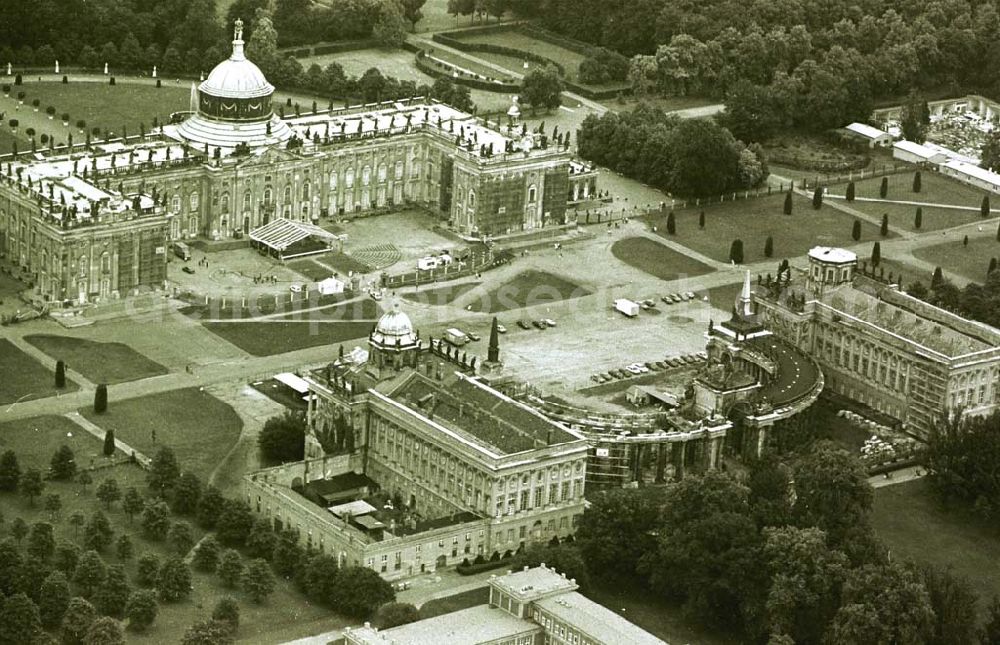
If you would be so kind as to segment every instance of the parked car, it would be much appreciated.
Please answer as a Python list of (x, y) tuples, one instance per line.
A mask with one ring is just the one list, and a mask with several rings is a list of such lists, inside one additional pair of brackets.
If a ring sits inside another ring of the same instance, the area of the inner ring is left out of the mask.
[(683, 300), (679, 294), (675, 293), (671, 295), (671, 299), (672, 299), (674, 303), (678, 303), (683, 302)]
[(652, 361), (648, 361), (644, 363), (645, 367), (650, 370), (657, 370), (659, 369)]
[(590, 376), (590, 380), (599, 383), (601, 382), (600, 375), (598, 374), (593, 374)]
[(547, 318), (542, 320), (542, 322), (546, 324), (549, 327), (556, 327), (556, 323), (553, 319)]
[(685, 293), (685, 296), (690, 300), (691, 300), (696, 298), (696, 294), (693, 292), (689, 291)]
[(626, 372), (620, 369), (614, 369), (609, 372), (614, 378), (619, 379), (625, 378), (627, 376)]
[(194, 274), (195, 270), (190, 267), (191, 266), (186, 266), (186, 265), (182, 267), (182, 271), (189, 274)]
[(642, 372), (638, 365), (632, 364), (625, 367), (625, 369), (629, 372), (634, 375), (638, 375), (642, 373)]
[(289, 288), (291, 292), (295, 293), (299, 293), (303, 291), (303, 285), (295, 283), (292, 283)]
[(522, 319), (517, 321), (517, 325), (521, 328), (525, 330), (531, 329), (530, 328), (530, 323), (527, 321)]
[(507, 328), (502, 324), (498, 323), (497, 325), (497, 329), (498, 333), (503, 334), (507, 333)]
[(657, 305), (654, 299), (646, 299), (641, 302), (647, 308), (655, 308)]
[(700, 360), (704, 361), (708, 359), (708, 353), (704, 351), (700, 351), (695, 354)]
[(687, 354), (682, 357), (685, 362), (689, 364), (692, 364), (698, 362), (698, 359), (692, 354)]
[(677, 367), (685, 363), (678, 357), (670, 357), (665, 360), (671, 367)]
[(673, 301), (670, 295), (665, 295), (661, 297), (661, 301), (668, 305), (673, 304)]
[(538, 329), (543, 330), (548, 328), (548, 326), (546, 322), (542, 320), (536, 320), (531, 323)]
[(474, 332), (466, 331), (465, 333), (471, 341), (477, 341), (481, 340), (481, 336), (478, 334)]
[(667, 368), (668, 364), (664, 361), (655, 361), (654, 364), (657, 368), (658, 369), (662, 370)]

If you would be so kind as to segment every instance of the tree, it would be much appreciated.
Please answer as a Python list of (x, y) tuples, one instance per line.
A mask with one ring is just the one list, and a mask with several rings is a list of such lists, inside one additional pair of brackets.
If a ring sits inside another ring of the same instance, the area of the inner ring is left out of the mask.
[(808, 454), (799, 459), (793, 467), (796, 499), (793, 510), (801, 526), (815, 526), (825, 531), (833, 546), (837, 546), (850, 528), (856, 525), (864, 525), (874, 499), (873, 490), (867, 480), (867, 474), (857, 458), (829, 442), (818, 442)]
[(244, 571), (244, 567), (239, 552), (233, 549), (227, 549), (221, 555), (216, 571), (221, 583), (228, 588), (236, 588)]
[(746, 482), (749, 492), (749, 500), (751, 514), (760, 528), (768, 526), (783, 526), (791, 524), (792, 506), (791, 486), (789, 468), (772, 454), (750, 461)]
[(71, 596), (70, 586), (65, 573), (61, 571), (55, 571), (47, 576), (42, 584), (38, 606), (41, 623), (46, 629), (53, 629), (61, 624), (70, 602)]
[(79, 645), (83, 643), (84, 638), (91, 626), (98, 617), (97, 611), (90, 602), (81, 597), (73, 597), (70, 601), (63, 618), (61, 629), (61, 639), (64, 644), (71, 645)]
[(57, 389), (61, 389), (65, 388), (66, 383), (65, 370), (65, 364), (63, 360), (58, 360), (56, 364), (55, 379), (55, 386)]
[(196, 547), (192, 562), (195, 569), (205, 572), (214, 572), (218, 567), (220, 555), (220, 546), (214, 536), (210, 534), (205, 536)]
[(92, 598), (94, 594), (104, 583), (107, 577), (107, 568), (97, 551), (89, 550), (84, 552), (81, 556), (74, 573), (74, 581), (81, 596), (88, 599)]
[(128, 534), (124, 533), (119, 536), (119, 537), (116, 543), (116, 554), (119, 559), (123, 561), (127, 561), (132, 559), (134, 555), (134, 546), (131, 538)]
[(163, 540), (170, 528), (169, 508), (164, 500), (157, 498), (147, 501), (144, 507), (142, 515), (142, 525), (144, 534), (147, 539), (158, 541)]
[(852, 231), (851, 236), (854, 241), (858, 241), (861, 236), (862, 229), (860, 220), (855, 219), (852, 226)]
[(86, 521), (86, 517), (80, 512), (78, 511), (72, 514), (69, 518), (69, 522), (74, 528), (74, 536), (78, 535), (79, 528), (85, 525)]
[(74, 455), (72, 451), (67, 445), (63, 444), (57, 450), (53, 456), (50, 463), (50, 475), (52, 479), (63, 481), (72, 479), (76, 473), (76, 465)]
[(372, 622), (375, 626), (382, 630), (414, 622), (420, 619), (420, 614), (416, 607), (410, 603), (391, 602), (380, 606), (376, 612)]
[[(917, 207), (916, 209), (914, 221), (914, 228), (919, 230), (922, 225), (922, 207)], [(998, 236), (1000, 236), (1000, 231), (998, 231)]]
[(792, 214), (793, 206), (792, 191), (790, 190), (786, 193), (783, 208), (783, 212), (786, 216)]
[(426, 0), (401, 0), (402, 10), (404, 18), (411, 24), (411, 30), (415, 31), (416, 25), (423, 17), (422, 8), (426, 2)]
[(181, 515), (192, 515), (197, 509), (202, 487), (200, 479), (195, 474), (186, 472), (179, 477), (174, 486), (172, 498), (172, 510)]
[(121, 508), (128, 518), (130, 524), (134, 516), (142, 512), (145, 506), (145, 502), (141, 495), (135, 487), (131, 487), (127, 489), (123, 498)]
[(16, 517), (11, 524), (10, 530), (11, 534), (17, 542), (19, 544), (28, 534), (30, 530), (24, 519), (20, 517)]
[(142, 589), (131, 592), (125, 607), (125, 614), (128, 620), (129, 629), (139, 632), (144, 632), (152, 625), (158, 615), (158, 606), (155, 593), (149, 590)]
[(181, 556), (185, 556), (191, 549), (195, 542), (191, 526), (185, 522), (174, 522), (171, 526), (168, 532), (167, 539), (170, 544), (176, 553)]
[(212, 620), (207, 621), (201, 621), (191, 626), (185, 633), (181, 642), (182, 645), (229, 645), (235, 641), (229, 630), (231, 626), (220, 621)]
[(104, 456), (109, 457), (113, 455), (115, 451), (115, 441), (113, 428), (106, 431), (103, 444), (103, 451)]
[(626, 581), (637, 577), (636, 570), (641, 555), (656, 548), (653, 533), (659, 526), (658, 518), (661, 501), (661, 492), (655, 489), (615, 490), (602, 491), (595, 496), (581, 518), (576, 534), (576, 542), (593, 576), (605, 579)]
[(33, 601), (23, 593), (17, 593), (4, 599), (0, 608), (0, 643), (15, 645), (34, 642), (41, 629), (41, 624), (39, 610)]
[(982, 218), (986, 218), (990, 216), (991, 212), (990, 199), (988, 195), (983, 197), (981, 204), (980, 213)]
[(855, 185), (854, 181), (850, 181), (848, 185), (846, 191), (845, 197), (847, 202), (853, 202), (855, 199)]
[(561, 94), (563, 90), (563, 82), (556, 67), (551, 65), (542, 68), (537, 67), (528, 72), (524, 77), (522, 81), (521, 97), (525, 103), (535, 109), (544, 107), (546, 111), (557, 108), (561, 105)]
[(124, 633), (121, 624), (113, 618), (108, 616), (103, 616), (96, 619), (89, 628), (83, 640), (83, 645), (125, 645)]
[(21, 476), (21, 472), (16, 453), (12, 450), (6, 450), (0, 457), (0, 491), (11, 492), (16, 491)]
[[(301, 564), (305, 558), (305, 554), (296, 537), (290, 531), (286, 531), (279, 535), (272, 556), (272, 564), (278, 574), (286, 578), (293, 576), (299, 569)], [(336, 567), (336, 562), (334, 562), (334, 567)]]
[(114, 532), (106, 515), (99, 510), (94, 512), (84, 531), (84, 547), (98, 552), (102, 552), (113, 542)]
[(926, 128), (929, 123), (929, 116), (926, 101), (915, 94), (911, 93), (902, 107), (900, 123), (902, 138), (919, 144), (925, 141)]
[(254, 602), (259, 604), (265, 600), (274, 590), (275, 582), (268, 563), (265, 559), (258, 558), (250, 560), (245, 569), (242, 578), (242, 586), (244, 591)]
[(916, 572), (927, 592), (934, 614), (932, 636), (928, 641), (928, 645), (972, 644), (976, 641), (977, 629), (977, 617), (975, 608), (979, 599), (967, 579), (955, 573), (950, 567), (944, 568), (927, 564), (916, 568)]
[(155, 555), (150, 553), (145, 553), (138, 559), (137, 566), (136, 581), (139, 586), (146, 588), (156, 587), (158, 583), (160, 567), (159, 559)]
[(667, 218), (667, 231), (669, 235), (674, 235), (676, 231), (675, 223), (675, 219), (674, 212), (670, 211)]
[(213, 621), (217, 621), (228, 626), (231, 634), (235, 635), (238, 629), (240, 617), (240, 611), (238, 603), (232, 598), (228, 597), (222, 597), (216, 604), (213, 610), (211, 617)]
[(383, 47), (393, 49), (401, 47), (406, 39), (406, 19), (398, 2), (390, 1), (381, 3), (378, 17), (373, 26), (372, 35)]
[(912, 192), (917, 193), (921, 193), (921, 173), (919, 170), (914, 173), (912, 188)]
[(741, 239), (737, 239), (732, 242), (729, 255), (730, 261), (734, 264), (742, 264), (744, 259), (743, 250), (743, 243)]
[(880, 228), (880, 234), (882, 237), (886, 237), (889, 231), (888, 220), (888, 214), (884, 213), (882, 217)]
[(705, 212), (706, 211), (702, 210), (699, 215), (699, 227), (700, 229), (704, 229), (705, 225)]
[(880, 185), (879, 194), (882, 199), (886, 198), (888, 191), (888, 178), (883, 176)]
[(46, 522), (39, 522), (32, 525), (26, 549), (29, 555), (34, 559), (41, 562), (46, 562), (51, 558), (55, 551), (56, 546), (53, 525)]
[(765, 257), (771, 258), (773, 254), (773, 237), (769, 235), (765, 241), (764, 248), (763, 252)]
[(812, 205), (815, 210), (819, 210), (822, 205), (824, 192), (824, 188), (820, 186), (817, 186), (814, 191), (814, 193), (812, 201)]
[(104, 582), (94, 595), (94, 602), (95, 606), (101, 614), (121, 619), (131, 591), (126, 572), (124, 566), (116, 564), (108, 567), (108, 574)]
[(346, 615), (359, 619), (367, 618), (380, 606), (395, 599), (395, 593), (391, 584), (381, 578), (377, 572), (367, 567), (352, 566), (341, 570), (338, 579), (338, 583), (334, 590), (332, 606), (336, 607)]
[(244, 502), (237, 500), (226, 500), (216, 527), (217, 537), (222, 544), (229, 547), (240, 547), (245, 544), (254, 523), (254, 516), (249, 506)]
[(265, 423), (258, 438), (258, 445), (263, 460), (268, 463), (279, 463), (302, 460), (304, 453), (304, 439), (306, 431), (305, 415), (289, 410), (282, 415), (269, 418)]
[(979, 634), (979, 638), (981, 645), (996, 645), (1000, 644), (1000, 598), (994, 596), (989, 608), (988, 617)]
[(87, 486), (92, 483), (92, 477), (89, 471), (85, 470), (81, 471), (77, 477), (77, 481), (85, 493), (87, 490)]
[(57, 571), (61, 571), (68, 577), (72, 576), (79, 560), (81, 551), (77, 545), (71, 542), (58, 541), (53, 559), (53, 565)]
[(42, 494), (45, 484), (41, 474), (37, 469), (32, 468), (27, 470), (22, 474), (18, 487), (23, 495), (28, 498), (30, 504), (33, 508), (36, 498)]
[(164, 562), (160, 569), (157, 584), (160, 599), (169, 602), (173, 602), (188, 596), (191, 590), (191, 574), (189, 568), (181, 558), (172, 558)]
[(219, 490), (212, 485), (208, 485), (204, 490), (198, 502), (197, 517), (198, 524), (203, 528), (208, 529), (214, 529), (225, 505), (225, 499)]
[(180, 470), (173, 450), (167, 446), (161, 446), (152, 460), (147, 477), (147, 482), (151, 490), (165, 500), (180, 476)]
[(945, 282), (942, 269), (939, 265), (934, 270), (931, 281), (931, 288), (936, 290), (942, 286)]
[(860, 645), (868, 643), (927, 643), (932, 636), (934, 613), (926, 590), (917, 577), (898, 565), (867, 565), (849, 572), (844, 583), (842, 604), (834, 617), (826, 634), (827, 641), (848, 645)]
[(740, 146), (731, 133), (713, 120), (689, 119), (678, 122), (666, 136), (666, 147), (673, 159), (672, 169), (666, 172), (667, 186), (672, 192), (683, 195), (716, 196), (740, 186)]
[(95, 394), (93, 406), (94, 412), (98, 414), (102, 414), (107, 410), (108, 400), (107, 385), (102, 383), (98, 385), (95, 391)]
[(591, 586), (588, 568), (579, 548), (575, 543), (555, 543), (531, 545), (515, 557), (510, 566), (512, 570), (522, 569), (525, 565), (531, 568), (544, 564), (571, 579), (575, 579), (580, 588), (581, 592), (588, 592)]
[(272, 529), (269, 521), (263, 518), (256, 520), (247, 538), (246, 547), (248, 555), (253, 558), (262, 558), (269, 561), (271, 560), (277, 541), (277, 536)]
[(96, 497), (100, 500), (105, 503), (107, 509), (110, 509), (111, 505), (123, 497), (116, 479), (112, 477), (108, 477), (101, 482), (96, 491)]
[(880, 253), (880, 242), (874, 242), (871, 257), (871, 263), (873, 268), (878, 266), (881, 258)]

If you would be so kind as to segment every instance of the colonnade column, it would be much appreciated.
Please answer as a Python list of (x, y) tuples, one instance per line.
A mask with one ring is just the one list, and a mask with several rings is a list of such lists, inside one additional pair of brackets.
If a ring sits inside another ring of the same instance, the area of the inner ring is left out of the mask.
[(674, 467), (674, 478), (676, 482), (683, 478), (685, 467), (685, 450), (686, 442), (680, 441), (671, 444), (671, 460)]

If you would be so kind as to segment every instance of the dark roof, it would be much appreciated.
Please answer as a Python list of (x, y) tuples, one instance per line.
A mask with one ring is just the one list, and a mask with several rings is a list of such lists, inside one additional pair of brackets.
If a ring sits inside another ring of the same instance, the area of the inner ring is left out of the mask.
[(409, 379), (392, 393), (393, 398), (439, 421), (444, 420), (449, 427), (460, 431), (504, 455), (578, 440), (578, 438), (555, 423), (467, 379), (459, 379), (450, 383), (433, 381), (415, 372)]
[(311, 481), (307, 485), (307, 489), (321, 499), (332, 498), (337, 499), (339, 494), (367, 487), (371, 490), (379, 489), (377, 483), (365, 475), (351, 472), (322, 480)]

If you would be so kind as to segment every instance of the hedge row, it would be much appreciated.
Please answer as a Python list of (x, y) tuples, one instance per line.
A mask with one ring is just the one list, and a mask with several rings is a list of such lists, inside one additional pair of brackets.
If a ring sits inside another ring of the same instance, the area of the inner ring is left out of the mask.
[(513, 93), (520, 92), (521, 87), (520, 84), (490, 82), (464, 76), (453, 76), (450, 72), (440, 68), (426, 60), (426, 53), (420, 50), (415, 57), (415, 62), (418, 69), (424, 73), (435, 78), (444, 77), (448, 78), (455, 83), (467, 86), (472, 88), (490, 92)]
[(463, 51), (494, 53), (523, 59), (546, 65), (554, 65), (558, 70), (560, 75), (565, 77), (565, 68), (559, 63), (553, 60), (535, 53), (508, 47), (484, 43), (469, 43), (451, 37), (446, 34), (439, 33), (432, 36), (432, 40), (441, 44)]

